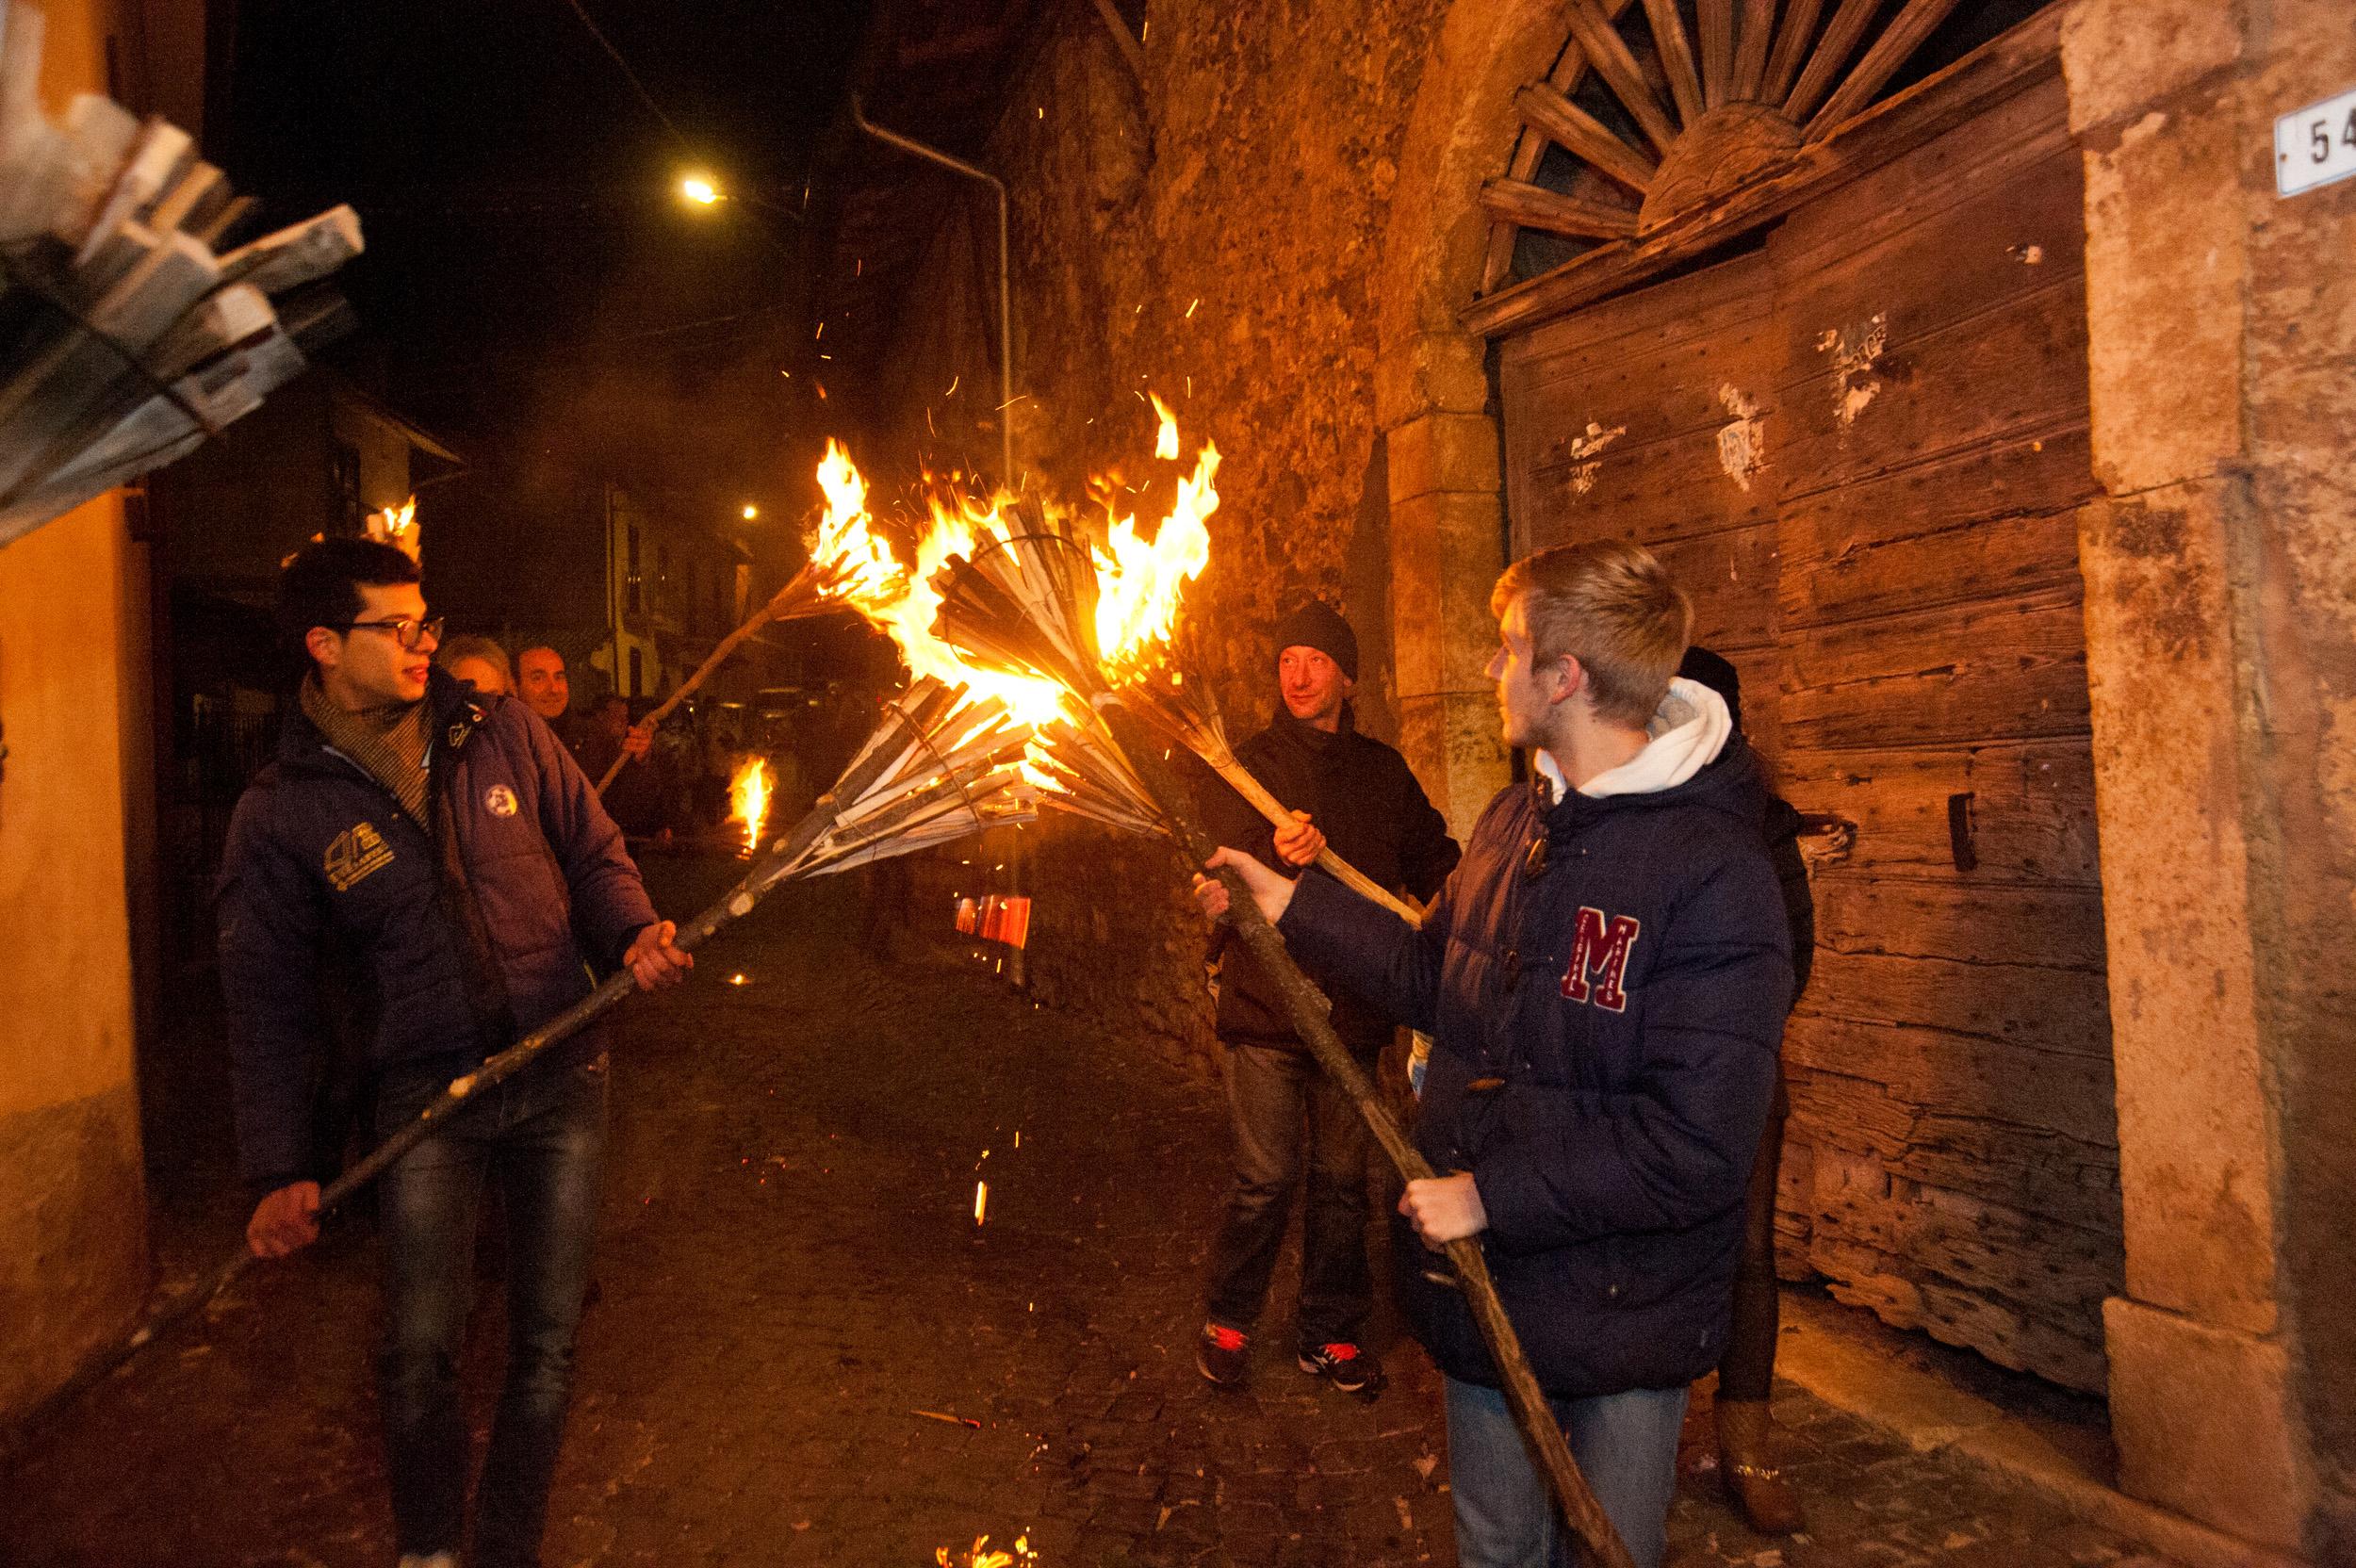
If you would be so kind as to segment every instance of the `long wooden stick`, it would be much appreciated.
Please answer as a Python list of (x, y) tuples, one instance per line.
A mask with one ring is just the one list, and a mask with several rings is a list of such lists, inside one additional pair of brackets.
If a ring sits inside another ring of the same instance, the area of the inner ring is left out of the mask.
[[(1610, 1568), (1634, 1568), (1633, 1560), (1581, 1474), (1508, 1318), (1478, 1240), (1467, 1238), (1448, 1243), (1445, 1250), (1504, 1385), (1510, 1405), (1568, 1525), (1596, 1560)], [(1408, 1138), (1332, 1027), (1329, 999), (1304, 975), (1232, 869), (1218, 874), (1227, 890), (1235, 930), (1283, 995), (1297, 1034), (1358, 1110), (1396, 1168), (1408, 1181), (1430, 1179), (1437, 1174)], [(1217, 850), (1196, 816), (1186, 792), (1163, 763), (1137, 720), (1121, 710), (1105, 715), (1180, 843), (1199, 866)]]
[[(1412, 925), (1420, 928), (1423, 912), (1343, 859), (1328, 846), (1320, 851), (1315, 863), (1359, 895), (1388, 909)], [(1296, 825), (1295, 816), (1240, 762), (1231, 757), (1224, 760), (1203, 760), (1274, 826), (1282, 828)]]
[[(792, 580), (743, 624), (721, 640), (688, 678), (634, 727), (644, 727), (650, 733), (702, 684), (744, 641), (773, 622), (810, 615), (826, 607), (818, 568), (815, 563), (804, 566)], [(615, 756), (595, 786), (601, 796), (631, 759), (626, 751)]]
[[(634, 977), (626, 970), (615, 973), (547, 1023), (450, 1086), (411, 1120), (320, 1192), (319, 1215), (329, 1215), (471, 1103), (614, 1008), (635, 989)], [(841, 812), (870, 790), (948, 708), (938, 692), (912, 713), (893, 704), (896, 736), (868, 749), (784, 839), (776, 841), (733, 889), (677, 931), (675, 946), (689, 951), (747, 913), (781, 881), (794, 863), (834, 826)], [(126, 1336), (90, 1361), (15, 1426), (4, 1446), (11, 1448), (157, 1338), (193, 1316), (256, 1262), (251, 1250), (242, 1247), (190, 1291), (150, 1312)]]

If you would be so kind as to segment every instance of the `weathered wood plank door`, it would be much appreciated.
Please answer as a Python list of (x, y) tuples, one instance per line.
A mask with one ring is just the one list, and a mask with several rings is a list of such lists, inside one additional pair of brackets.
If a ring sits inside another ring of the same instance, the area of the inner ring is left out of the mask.
[(1507, 341), (1501, 355), (1509, 496), (1518, 548), (1606, 534), (1634, 535), (1661, 550), (1697, 603), (1697, 637), (1742, 669), (1745, 725), (1794, 804), (1856, 824), (1855, 849), (1814, 869), (1820, 935), (1815, 973), (1785, 1044), (1793, 1101), (1780, 1215), (1787, 1272), (1823, 1275), (1841, 1298), (2075, 1387), (2102, 1387), (2101, 1300), (2119, 1288), (2122, 1253), (2074, 512), (2090, 493), (2079, 170), (2058, 81), (2048, 80), (1890, 164), (1803, 206), (1751, 254), (1600, 304)]

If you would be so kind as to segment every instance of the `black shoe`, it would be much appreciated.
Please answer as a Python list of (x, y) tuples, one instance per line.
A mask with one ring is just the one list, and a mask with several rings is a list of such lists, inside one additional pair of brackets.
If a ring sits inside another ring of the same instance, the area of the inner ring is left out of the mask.
[(1348, 1394), (1371, 1396), (1380, 1392), (1383, 1381), (1380, 1364), (1373, 1353), (1351, 1342), (1330, 1342), (1301, 1348), (1298, 1364), (1304, 1373), (1328, 1380), (1336, 1389)]
[(1249, 1336), (1245, 1331), (1206, 1320), (1198, 1343), (1198, 1367), (1203, 1377), (1216, 1385), (1235, 1386), (1243, 1380), (1249, 1365)]

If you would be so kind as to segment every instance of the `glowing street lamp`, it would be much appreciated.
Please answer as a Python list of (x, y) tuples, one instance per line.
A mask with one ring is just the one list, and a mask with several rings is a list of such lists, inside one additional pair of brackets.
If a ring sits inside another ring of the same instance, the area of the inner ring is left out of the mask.
[(697, 173), (691, 173), (681, 178), (679, 189), (683, 199), (699, 205), (711, 206), (722, 200), (722, 194), (714, 183), (709, 176)]
[(747, 521), (755, 520), (759, 514), (758, 507), (751, 503), (745, 503), (741, 510), (742, 518)]

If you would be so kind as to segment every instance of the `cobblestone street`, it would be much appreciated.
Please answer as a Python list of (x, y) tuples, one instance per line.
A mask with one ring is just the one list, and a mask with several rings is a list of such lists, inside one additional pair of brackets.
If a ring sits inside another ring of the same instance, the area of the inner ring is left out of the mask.
[[(687, 993), (627, 1007), (614, 1066), (614, 1135), (597, 1276), (548, 1544), (549, 1564), (931, 1564), (936, 1548), (1027, 1538), (1046, 1568), (1105, 1564), (1374, 1565), (1454, 1562), (1435, 1373), (1387, 1318), (1376, 1328), (1393, 1380), (1379, 1402), (1355, 1402), (1311, 1382), (1290, 1365), (1287, 1318), (1272, 1313), (1247, 1393), (1213, 1391), (1193, 1369), (1198, 1271), (1221, 1195), (1225, 1128), (1215, 1088), (1155, 1070), (1138, 1049), (1034, 1008), (989, 977), (934, 963), (884, 968), (853, 947), (856, 888), (794, 889), (708, 948)], [(372, 1242), (354, 1221), (300, 1261), (254, 1271), (195, 1333), (164, 1342), (51, 1429), (0, 1483), (0, 1561), (15, 1568), (381, 1567), (393, 1560), (374, 1431)], [(1920, 1456), (1788, 1385), (1777, 1399), (1814, 1528), (1792, 1542), (1751, 1537), (1723, 1504), (1690, 1422), (1688, 1474), (1671, 1530), (1677, 1563), (2061, 1565), (2157, 1560), (1939, 1456)], [(166, 1277), (185, 1280), (231, 1243), (241, 1217), (226, 1198), (162, 1217)], [(480, 1425), (496, 1375), (498, 1290), (485, 1284), (469, 1376)], [(987, 1221), (975, 1224), (976, 1181), (988, 1181)]]

